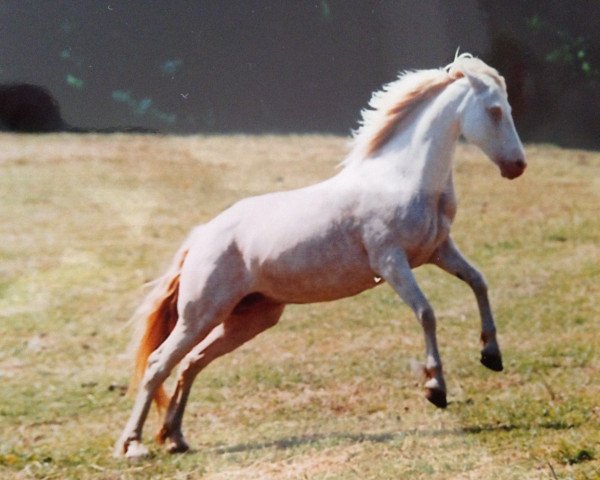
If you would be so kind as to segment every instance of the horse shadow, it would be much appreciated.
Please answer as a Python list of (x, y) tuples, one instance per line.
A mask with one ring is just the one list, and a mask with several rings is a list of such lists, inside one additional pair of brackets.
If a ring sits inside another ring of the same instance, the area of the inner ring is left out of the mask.
[(324, 434), (311, 434), (287, 437), (263, 442), (250, 442), (227, 446), (213, 446), (213, 451), (218, 454), (242, 453), (267, 449), (286, 450), (298, 447), (323, 443), (342, 443), (359, 444), (363, 443), (382, 444), (387, 444), (409, 438), (433, 438), (461, 436), (466, 434), (473, 435), (495, 432), (525, 431), (535, 428), (539, 428), (551, 430), (566, 430), (571, 429), (575, 426), (570, 422), (547, 422), (533, 426), (529, 425), (521, 425), (512, 423), (476, 425), (452, 428), (432, 429), (427, 430), (415, 429), (403, 431), (395, 431), (376, 433), (364, 433), (356, 434), (345, 432), (336, 432)]

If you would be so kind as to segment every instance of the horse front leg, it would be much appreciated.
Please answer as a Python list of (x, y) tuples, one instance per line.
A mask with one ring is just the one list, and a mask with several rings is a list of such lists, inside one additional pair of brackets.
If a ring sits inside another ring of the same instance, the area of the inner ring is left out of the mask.
[(404, 252), (394, 250), (383, 255), (375, 262), (374, 270), (391, 285), (401, 298), (413, 311), (422, 326), (425, 338), (426, 358), (424, 370), (426, 377), (425, 387), (427, 391), (426, 398), (437, 407), (442, 408), (447, 407), (446, 387), (443, 375), (442, 364), (438, 348), (436, 336), (436, 320), (434, 312), (418, 285), (408, 261)]
[(432, 255), (430, 262), (467, 283), (475, 294), (481, 318), (481, 337), (482, 347), (480, 360), (483, 365), (494, 371), (502, 371), (503, 367), (501, 354), (496, 335), (496, 328), (488, 296), (487, 284), (482, 274), (464, 258), (450, 237)]

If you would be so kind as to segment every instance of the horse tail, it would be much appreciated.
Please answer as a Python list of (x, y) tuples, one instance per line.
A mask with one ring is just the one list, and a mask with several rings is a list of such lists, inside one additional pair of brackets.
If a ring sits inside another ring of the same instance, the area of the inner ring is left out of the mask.
[[(184, 244), (177, 253), (169, 270), (161, 277), (151, 283), (152, 288), (142, 303), (134, 313), (133, 319), (137, 324), (137, 330), (134, 340), (137, 344), (137, 351), (135, 355), (133, 378), (129, 386), (129, 392), (137, 390), (146, 370), (149, 356), (164, 342), (174, 328), (178, 319), (177, 302), (178, 300), (181, 270), (188, 252), (188, 247)], [(162, 384), (154, 393), (154, 400), (160, 412), (167, 407), (169, 399)]]

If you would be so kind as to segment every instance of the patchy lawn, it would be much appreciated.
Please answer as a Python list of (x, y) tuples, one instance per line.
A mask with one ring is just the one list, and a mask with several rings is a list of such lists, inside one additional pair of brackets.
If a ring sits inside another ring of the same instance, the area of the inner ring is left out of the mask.
[(427, 402), (412, 365), (425, 354), (421, 330), (411, 313), (387, 286), (339, 302), (288, 307), (279, 325), (232, 354), (213, 363), (196, 381), (184, 426), (194, 450), (186, 455), (168, 456), (148, 438), (159, 423), (152, 413), (145, 433), (154, 457), (135, 465), (111, 457), (111, 449), (129, 413), (132, 400), (124, 396), (131, 362), (125, 353), (131, 334), (127, 320), (143, 293), (141, 286), (163, 270), (188, 230), (244, 196), (307, 185), (332, 175), (346, 150), (344, 138), (329, 136), (237, 136), (175, 137), (111, 135), (0, 135), (0, 478), (337, 479), (509, 479), (600, 479), (600, 209), (600, 154), (538, 145), (527, 147), (529, 167), (523, 178), (510, 182), (502, 179), (494, 166), (472, 146), (459, 145), (454, 173), (460, 202), (453, 233), (459, 245), (487, 276), (506, 367), (502, 374), (491, 372), (478, 365), (478, 315), (474, 298), (467, 286), (430, 266), (416, 272), (439, 317), (438, 335), (449, 389), (449, 408), (441, 412)]

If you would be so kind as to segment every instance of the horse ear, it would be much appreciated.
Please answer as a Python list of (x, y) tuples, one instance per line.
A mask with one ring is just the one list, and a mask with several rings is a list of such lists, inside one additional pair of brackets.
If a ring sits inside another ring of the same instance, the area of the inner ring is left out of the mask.
[(465, 72), (465, 76), (468, 80), (474, 90), (479, 93), (484, 91), (488, 89), (488, 85), (479, 77), (470, 73)]

